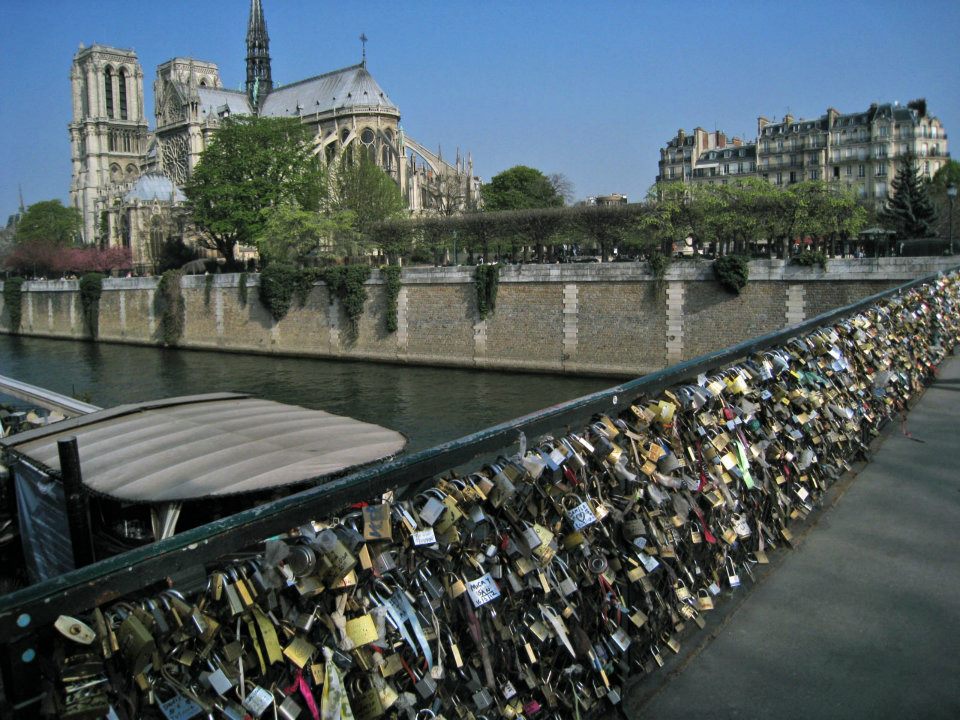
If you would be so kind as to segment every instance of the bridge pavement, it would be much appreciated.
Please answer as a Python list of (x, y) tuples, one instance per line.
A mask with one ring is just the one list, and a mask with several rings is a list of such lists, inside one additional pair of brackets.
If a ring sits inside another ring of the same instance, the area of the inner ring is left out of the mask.
[(822, 510), (797, 537), (796, 550), (779, 552), (753, 587), (709, 615), (707, 629), (687, 638), (679, 656), (656, 675), (633, 684), (625, 694), (624, 709), (628, 718), (684, 719), (769, 718), (774, 720), (851, 718), (960, 718), (960, 383), (960, 356), (946, 359), (937, 379), (909, 414), (905, 435), (899, 423), (889, 426), (871, 461), (854, 477), (836, 484)]

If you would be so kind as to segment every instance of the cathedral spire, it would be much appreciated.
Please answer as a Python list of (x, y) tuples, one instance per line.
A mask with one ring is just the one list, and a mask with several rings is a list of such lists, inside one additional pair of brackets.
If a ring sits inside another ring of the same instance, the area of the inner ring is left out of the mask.
[(246, 91), (254, 108), (258, 107), (262, 100), (272, 89), (271, 67), (269, 52), (269, 38), (261, 4), (261, 0), (251, 0), (250, 12), (246, 40), (247, 49), (246, 64), (247, 68), (246, 81)]

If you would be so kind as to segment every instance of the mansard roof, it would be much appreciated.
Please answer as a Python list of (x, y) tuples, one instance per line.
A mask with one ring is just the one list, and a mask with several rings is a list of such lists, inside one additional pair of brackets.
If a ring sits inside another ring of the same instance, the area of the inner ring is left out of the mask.
[(311, 115), (330, 111), (372, 106), (383, 112), (399, 114), (399, 109), (392, 102), (366, 68), (364, 63), (355, 65), (273, 89), (265, 99), (260, 114), (264, 116), (294, 116)]
[(124, 202), (129, 203), (138, 201), (145, 202), (159, 201), (164, 202), (186, 202), (185, 196), (166, 175), (159, 173), (149, 173), (141, 176), (133, 185), (124, 197)]
[(197, 88), (200, 100), (199, 112), (202, 119), (207, 119), (211, 117), (219, 118), (226, 109), (229, 114), (248, 115), (254, 114), (245, 92), (201, 86)]

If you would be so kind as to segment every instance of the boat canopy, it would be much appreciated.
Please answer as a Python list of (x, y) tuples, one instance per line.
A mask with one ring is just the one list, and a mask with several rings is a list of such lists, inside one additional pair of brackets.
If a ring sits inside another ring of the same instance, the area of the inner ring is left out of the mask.
[(0, 444), (38, 469), (59, 472), (58, 441), (74, 435), (77, 439), (84, 485), (92, 492), (128, 502), (149, 503), (185, 501), (268, 490), (342, 474), (348, 470), (396, 455), (407, 445), (403, 434), (355, 419), (235, 393), (216, 393), (129, 404), (91, 413), (6, 438)]

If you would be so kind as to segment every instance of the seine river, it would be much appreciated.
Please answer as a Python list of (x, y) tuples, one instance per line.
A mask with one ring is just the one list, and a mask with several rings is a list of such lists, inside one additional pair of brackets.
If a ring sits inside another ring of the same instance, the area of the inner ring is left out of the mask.
[(510, 373), (236, 354), (0, 335), (0, 375), (5, 375), (105, 407), (165, 397), (223, 391), (233, 391), (349, 416), (400, 431), (409, 438), (408, 451), (420, 449), (462, 436), (497, 423), (617, 384), (613, 379), (585, 378)]

